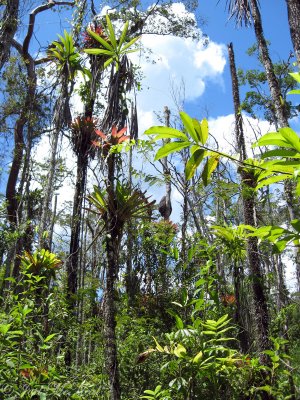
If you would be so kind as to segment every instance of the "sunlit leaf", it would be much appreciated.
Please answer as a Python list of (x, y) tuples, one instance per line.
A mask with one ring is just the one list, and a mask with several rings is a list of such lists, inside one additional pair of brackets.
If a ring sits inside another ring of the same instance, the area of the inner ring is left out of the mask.
[[(106, 49), (111, 51), (114, 52), (114, 48), (105, 40), (99, 35), (90, 29), (87, 29), (88, 34), (94, 39), (99, 42), (102, 46), (106, 48)], [(84, 50), (86, 53), (88, 49), (84, 49)]]
[(93, 48), (95, 49), (84, 49), (84, 52), (88, 54), (94, 55), (98, 55), (102, 54), (105, 55), (109, 55), (109, 56), (113, 55), (113, 52), (109, 50), (101, 49)]
[(180, 112), (180, 117), (186, 130), (191, 137), (194, 141), (196, 143), (200, 142), (199, 141), (199, 139), (195, 130), (193, 119), (187, 114), (184, 112)]
[(185, 175), (187, 180), (190, 180), (194, 175), (198, 166), (199, 166), (204, 157), (206, 153), (206, 151), (202, 149), (196, 149), (193, 153), (189, 159), (186, 164), (185, 171)]
[(177, 141), (179, 142), (174, 142), (168, 143), (161, 147), (157, 152), (155, 157), (155, 161), (156, 161), (174, 152), (177, 152), (186, 147), (190, 146), (190, 142), (189, 142)]
[(205, 187), (206, 185), (207, 187), (211, 174), (213, 173), (217, 166), (219, 161), (219, 156), (217, 155), (213, 156), (210, 156), (212, 157), (208, 158), (202, 173), (202, 179)]
[(290, 145), (298, 151), (300, 152), (300, 141), (299, 137), (294, 130), (288, 127), (284, 127), (286, 128), (281, 128), (280, 127), (279, 132)]
[(184, 141), (188, 141), (188, 139), (186, 135), (182, 132), (176, 129), (164, 126), (153, 126), (145, 131), (144, 134), (147, 135), (157, 135), (154, 139), (154, 140), (172, 138), (176, 139), (180, 139)]
[(140, 39), (140, 36), (134, 38), (124, 46), (121, 49), (121, 53), (123, 53), (136, 42), (136, 41)]
[(296, 158), (300, 158), (300, 152), (296, 151), (298, 150), (279, 149), (276, 149), (265, 152), (261, 157), (264, 159), (264, 158), (275, 157), (283, 157)]
[(122, 33), (120, 37), (118, 47), (119, 45), (119, 51), (121, 48), (123, 43), (124, 43), (128, 29), (129, 23), (127, 20), (126, 22), (123, 29)]
[(174, 350), (174, 354), (179, 358), (183, 358), (186, 354), (187, 351), (186, 351), (185, 347), (181, 344), (179, 343), (175, 348)]
[(199, 363), (203, 357), (203, 353), (201, 350), (193, 359), (193, 363)]
[(291, 221), (291, 224), (295, 230), (299, 233), (300, 233), (300, 221), (299, 219), (295, 219)]
[(253, 147), (271, 145), (282, 147), (294, 148), (293, 147), (279, 132), (272, 132), (264, 135), (254, 144), (251, 146)]
[(297, 81), (299, 84), (300, 82), (300, 73), (298, 72), (293, 72), (288, 74), (293, 77), (293, 79)]
[(257, 190), (263, 187), (276, 183), (283, 181), (287, 179), (291, 178), (291, 175), (281, 174), (279, 175), (273, 176), (269, 178), (260, 181), (260, 183), (256, 186), (256, 190)]
[(112, 25), (111, 21), (108, 14), (106, 14), (106, 20), (107, 26), (109, 33), (109, 38), (111, 42), (113, 47), (116, 49), (117, 47), (117, 43), (113, 26)]

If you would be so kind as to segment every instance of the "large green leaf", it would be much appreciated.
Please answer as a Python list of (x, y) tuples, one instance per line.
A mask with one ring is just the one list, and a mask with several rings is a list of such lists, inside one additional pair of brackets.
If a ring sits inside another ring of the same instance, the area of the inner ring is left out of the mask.
[[(265, 172), (266, 174), (276, 172), (280, 172), (293, 175), (294, 171), (293, 165), (294, 166), (296, 165), (294, 164), (289, 164), (292, 162), (287, 161), (283, 161), (285, 162), (274, 160), (276, 161), (268, 161), (261, 164), (260, 167), (266, 170)], [(260, 180), (262, 178), (260, 177), (264, 175), (264, 172), (259, 175), (258, 179)]]
[(123, 29), (122, 33), (119, 40), (118, 48), (119, 52), (125, 40), (128, 29), (129, 23), (127, 20), (126, 22)]
[(286, 128), (281, 128), (280, 127), (279, 132), (288, 143), (295, 149), (300, 152), (300, 142), (299, 137), (294, 130), (288, 127), (284, 127)]
[(126, 50), (133, 45), (136, 41), (140, 39), (140, 36), (134, 38), (124, 46), (121, 49), (120, 53), (124, 54), (125, 52), (128, 53)]
[(106, 21), (109, 34), (109, 38), (111, 42), (114, 49), (117, 49), (117, 43), (113, 26), (112, 25), (111, 21), (108, 14), (106, 14)]
[(300, 83), (300, 73), (298, 72), (294, 73), (289, 73), (289, 75), (291, 75), (294, 79), (295, 80), (299, 83)]
[(112, 57), (110, 58), (104, 63), (103, 67), (104, 69), (108, 67), (114, 60)]
[(185, 140), (183, 141), (188, 141), (188, 139), (186, 135), (182, 132), (176, 129), (164, 126), (153, 126), (145, 131), (144, 134), (147, 135), (155, 135), (153, 134), (159, 135), (159, 138), (155, 137), (154, 140), (171, 138)]
[(294, 89), (296, 90), (292, 90), (287, 93), (288, 94), (295, 94), (299, 95), (300, 94), (300, 90), (298, 89)]
[(103, 49), (94, 48), (92, 49), (84, 49), (84, 52), (88, 54), (95, 55), (100, 55), (100, 54), (112, 56), (114, 53), (112, 51)]
[[(88, 34), (97, 41), (104, 47), (108, 50), (114, 52), (114, 48), (105, 40), (99, 35), (91, 30), (92, 29), (87, 29)], [(87, 49), (83, 50), (86, 52)]]
[(174, 351), (174, 353), (178, 358), (182, 358), (186, 355), (186, 351), (187, 352), (185, 348), (182, 344), (178, 343), (179, 344), (175, 347)]
[(174, 142), (168, 143), (161, 147), (157, 152), (155, 157), (155, 161), (165, 157), (171, 153), (180, 151), (182, 149), (190, 146), (190, 142), (180, 141), (176, 142)]
[(300, 152), (296, 151), (298, 150), (279, 149), (276, 149), (265, 152), (261, 157), (261, 158), (278, 157), (296, 158), (300, 158)]
[(199, 166), (201, 162), (205, 156), (206, 155), (206, 151), (202, 149), (196, 149), (191, 156), (187, 162), (185, 169), (185, 175), (187, 180), (190, 180), (194, 175), (198, 166)]
[(218, 164), (219, 160), (219, 155), (214, 155), (216, 156), (210, 156), (212, 157), (208, 158), (202, 173), (202, 179), (205, 187), (207, 185), (211, 175), (216, 168)]
[(196, 143), (198, 143), (200, 141), (195, 130), (195, 128), (193, 120), (189, 115), (184, 112), (180, 112), (180, 117), (186, 130), (194, 141)]
[(203, 119), (201, 122), (196, 119), (193, 119), (193, 122), (196, 134), (197, 134), (198, 140), (199, 141), (204, 145), (206, 142), (208, 138), (208, 123), (206, 119)]
[(271, 184), (280, 182), (285, 180), (291, 178), (291, 175), (281, 174), (279, 175), (273, 176), (269, 178), (263, 180), (256, 186), (256, 190), (257, 190), (265, 186), (271, 185)]
[(272, 145), (282, 147), (294, 148), (293, 147), (279, 132), (272, 132), (264, 135), (254, 144), (253, 143), (252, 147), (263, 146)]
[(295, 219), (291, 221), (291, 224), (295, 230), (299, 233), (300, 233), (300, 221), (299, 219)]

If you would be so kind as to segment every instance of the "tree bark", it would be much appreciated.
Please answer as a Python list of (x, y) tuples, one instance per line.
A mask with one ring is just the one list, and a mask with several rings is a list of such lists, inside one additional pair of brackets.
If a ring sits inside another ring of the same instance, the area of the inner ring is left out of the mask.
[[(120, 400), (121, 396), (117, 351), (117, 344), (115, 328), (116, 328), (116, 321), (115, 298), (116, 294), (115, 281), (116, 283), (119, 267), (119, 249), (121, 237), (121, 231), (122, 227), (119, 225), (117, 217), (109, 208), (104, 219), (105, 220), (106, 234), (106, 255), (107, 259), (106, 278), (106, 284), (104, 306), (104, 329), (106, 360), (106, 367), (110, 383), (110, 395), (111, 400)], [(107, 193), (108, 197), (107, 204), (116, 204), (115, 189), (115, 154), (110, 154), (107, 159), (108, 174), (107, 177)]]
[[(286, 109), (282, 98), (279, 83), (274, 72), (273, 64), (270, 58), (266, 41), (264, 37), (261, 16), (258, 5), (256, 0), (250, 0), (252, 11), (252, 15), (254, 23), (254, 28), (263, 64), (265, 69), (270, 91), (274, 104), (274, 110), (279, 127), (281, 128), (289, 126)], [(295, 198), (294, 193), (294, 186), (291, 180), (285, 180), (284, 186), (285, 196), (290, 217), (290, 221), (299, 217), (299, 207), (298, 202)], [(296, 273), (298, 289), (300, 290), (300, 253), (299, 249), (295, 249), (295, 255)], [(297, 10), (293, 8), (296, 13), (299, 8), (299, 1), (296, 0), (297, 6)], [(299, 37), (299, 27), (295, 22), (297, 31)], [(294, 19), (299, 21), (297, 12)], [(289, 1), (289, 3), (294, 3), (293, 1)]]
[(291, 37), (298, 66), (300, 69), (300, 32), (299, 28), (300, 24), (300, 1), (298, 0), (286, 0), (287, 5), (288, 17), (289, 24)]
[(254, 29), (258, 45), (263, 64), (265, 69), (270, 91), (274, 104), (275, 113), (278, 123), (280, 127), (284, 127), (288, 126), (288, 120), (286, 111), (284, 103), (282, 100), (281, 92), (279, 84), (275, 74), (273, 64), (269, 55), (267, 43), (264, 36), (261, 16), (257, 1), (258, 0), (250, 0), (252, 12), (252, 16), (254, 25)]
[[(258, 248), (258, 239), (255, 237), (249, 237), (247, 240), (247, 251), (249, 267), (251, 275), (254, 300), (259, 348), (261, 352), (269, 348), (269, 341), (268, 337), (269, 331), (269, 319), (267, 301), (264, 291), (264, 277), (262, 271)], [(235, 134), (241, 161), (243, 161), (247, 158), (240, 105), (239, 90), (238, 80), (236, 71), (233, 47), (231, 42), (228, 47), (231, 74), (235, 116)], [(256, 226), (256, 215), (255, 194), (254, 190), (256, 186), (256, 182), (252, 171), (246, 171), (241, 168), (240, 173), (242, 181), (242, 196), (244, 219), (246, 225)], [(239, 311), (238, 315), (242, 315)], [(261, 357), (265, 359), (266, 356)]]
[(8, 0), (6, 7), (3, 13), (0, 32), (0, 71), (7, 60), (8, 60), (13, 39), (18, 27), (19, 2), (19, 0)]
[(71, 227), (70, 254), (67, 264), (67, 276), (68, 282), (67, 295), (70, 301), (70, 305), (74, 310), (76, 303), (75, 297), (77, 290), (78, 264), (80, 253), (80, 234), (82, 218), (82, 211), (83, 197), (85, 192), (86, 178), (87, 172), (88, 158), (87, 153), (83, 154), (79, 154), (77, 161), (77, 173), (75, 189), (72, 220)]

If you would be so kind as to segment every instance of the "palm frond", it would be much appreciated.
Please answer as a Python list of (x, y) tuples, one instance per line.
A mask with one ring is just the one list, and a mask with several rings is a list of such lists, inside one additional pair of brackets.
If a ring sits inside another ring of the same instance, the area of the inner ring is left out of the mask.
[(251, 4), (250, 0), (226, 0), (226, 7), (229, 15), (229, 19), (234, 18), (236, 22), (236, 25), (240, 26), (244, 25), (247, 26), (251, 25), (252, 19)]

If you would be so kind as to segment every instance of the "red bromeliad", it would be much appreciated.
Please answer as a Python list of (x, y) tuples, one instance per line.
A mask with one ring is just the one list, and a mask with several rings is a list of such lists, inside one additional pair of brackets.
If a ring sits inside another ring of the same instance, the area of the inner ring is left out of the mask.
[(101, 142), (97, 141), (92, 141), (93, 145), (107, 151), (109, 150), (111, 146), (119, 144), (127, 140), (130, 140), (130, 136), (127, 136), (123, 134), (127, 131), (127, 127), (122, 128), (118, 133), (116, 126), (113, 126), (112, 129), (111, 135), (107, 135), (105, 134), (101, 131), (96, 129), (95, 132), (102, 140)]
[[(87, 48), (91, 48), (95, 47), (100, 44), (98, 43), (87, 31), (82, 33), (84, 45)], [(88, 29), (95, 33), (107, 41), (108, 38), (102, 26), (97, 26), (92, 25), (88, 26)]]

